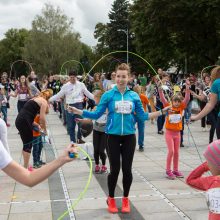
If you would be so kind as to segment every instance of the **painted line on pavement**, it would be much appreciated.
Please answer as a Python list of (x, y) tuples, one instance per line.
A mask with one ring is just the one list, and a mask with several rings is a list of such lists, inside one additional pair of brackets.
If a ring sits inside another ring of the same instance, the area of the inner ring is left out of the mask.
[[(69, 194), (67, 188), (67, 187), (64, 176), (62, 169), (63, 168), (59, 168), (59, 170), (58, 170), (60, 178), (63, 191), (67, 207), (69, 214), (70, 220), (76, 220), (75, 215), (71, 206), (72, 206), (72, 205)], [(51, 142), (51, 146), (53, 150), (55, 157), (56, 158), (58, 157), (56, 148), (54, 147), (56, 146), (54, 140), (53, 136), (50, 136)], [(49, 133), (51, 134), (49, 130), (48, 128)], [(61, 212), (60, 214), (62, 214)]]
[[(21, 201), (4, 202), (0, 202), (0, 205), (17, 204), (21, 204), (38, 203), (45, 203), (58, 202), (62, 202), (67, 201), (64, 199), (57, 199), (53, 200), (39, 200)], [(185, 192), (183, 193), (168, 193), (163, 195), (166, 196), (174, 196), (191, 195), (195, 195), (204, 194), (204, 192)], [(153, 197), (157, 197), (159, 196), (158, 193), (154, 193), (156, 194), (146, 194), (134, 195), (130, 195), (129, 198), (136, 198)], [(87, 197), (89, 198), (85, 198), (82, 200), (106, 200), (106, 197)], [(115, 199), (120, 199), (123, 197), (115, 197)], [(74, 201), (78, 199), (70, 199), (70, 201)]]
[(185, 220), (190, 220), (190, 218), (175, 205), (164, 195), (166, 194), (164, 194), (157, 188), (151, 183), (139, 172), (133, 168), (132, 170), (133, 170), (135, 174), (141, 178), (148, 186), (162, 198), (170, 207), (174, 209), (181, 218)]

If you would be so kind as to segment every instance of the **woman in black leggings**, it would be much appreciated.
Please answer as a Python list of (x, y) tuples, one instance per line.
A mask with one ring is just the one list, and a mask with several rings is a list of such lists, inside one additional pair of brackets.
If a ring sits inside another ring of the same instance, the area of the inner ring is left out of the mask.
[(48, 111), (48, 100), (52, 95), (53, 94), (52, 90), (48, 89), (41, 92), (40, 95), (28, 101), (21, 110), (16, 119), (15, 123), (16, 127), (18, 130), (23, 143), (23, 151), (24, 167), (28, 169), (30, 155), (31, 153), (32, 148), (33, 132), (33, 124), (35, 116), (39, 113), (40, 113), (40, 125), (42, 130), (46, 133), (46, 120), (45, 116)]
[(145, 113), (139, 96), (138, 94), (132, 91), (127, 87), (130, 72), (130, 68), (127, 64), (121, 63), (116, 70), (116, 78), (115, 80), (116, 84), (113, 88), (102, 95), (100, 102), (94, 112), (84, 111), (78, 109), (74, 107), (70, 107), (69, 110), (86, 118), (97, 119), (106, 112), (108, 108), (107, 121), (105, 131), (107, 138), (107, 149), (110, 165), (110, 172), (108, 176), (108, 181), (109, 195), (107, 201), (109, 213), (114, 213), (119, 212), (114, 198), (115, 194), (115, 189), (117, 182), (121, 164), (122, 161), (123, 182), (124, 196), (122, 199), (122, 204), (121, 213), (130, 213), (130, 206), (128, 197), (132, 181), (132, 163), (136, 144), (135, 129), (136, 116), (140, 120), (146, 120), (157, 117), (163, 113), (167, 109), (151, 113)]

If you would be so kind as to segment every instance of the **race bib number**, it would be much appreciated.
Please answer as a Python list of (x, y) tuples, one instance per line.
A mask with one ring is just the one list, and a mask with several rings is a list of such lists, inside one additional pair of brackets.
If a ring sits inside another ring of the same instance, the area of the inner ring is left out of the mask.
[(169, 122), (173, 124), (180, 123), (182, 119), (182, 118), (181, 114), (171, 114), (167, 117), (169, 117)]
[(115, 109), (116, 113), (126, 114), (130, 114), (132, 111), (132, 102), (128, 101), (116, 101), (115, 104)]
[(213, 189), (209, 189), (206, 193), (207, 204), (210, 212), (217, 214), (220, 214), (220, 188), (211, 188)]
[(25, 100), (27, 98), (27, 94), (19, 94), (19, 99), (21, 100)]
[(96, 120), (97, 123), (102, 124), (106, 124), (107, 120), (107, 114), (103, 114), (98, 120)]

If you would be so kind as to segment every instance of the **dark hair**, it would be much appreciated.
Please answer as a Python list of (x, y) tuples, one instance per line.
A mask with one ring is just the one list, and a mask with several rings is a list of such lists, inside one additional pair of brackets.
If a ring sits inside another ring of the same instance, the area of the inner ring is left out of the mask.
[(77, 76), (77, 72), (74, 70), (70, 70), (68, 74), (70, 76)]
[(32, 82), (34, 79), (29, 75), (27, 78), (29, 82)]

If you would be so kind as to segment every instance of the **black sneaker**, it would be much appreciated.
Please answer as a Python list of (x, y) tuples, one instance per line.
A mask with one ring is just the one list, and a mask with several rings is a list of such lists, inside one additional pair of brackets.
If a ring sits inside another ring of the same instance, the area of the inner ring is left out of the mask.
[(81, 139), (78, 139), (77, 142), (79, 144), (84, 144), (86, 142)]
[(39, 162), (35, 162), (37, 163), (34, 163), (33, 168), (36, 169), (40, 168), (42, 166)]
[(164, 131), (162, 130), (157, 132), (159, 133), (157, 134), (159, 134), (163, 135), (164, 133)]
[(144, 147), (143, 146), (139, 146), (139, 152), (143, 152), (144, 151)]
[(45, 165), (46, 163), (47, 162), (43, 162), (41, 159), (38, 163), (41, 165)]
[(184, 144), (182, 143), (181, 142), (180, 147), (184, 147)]

